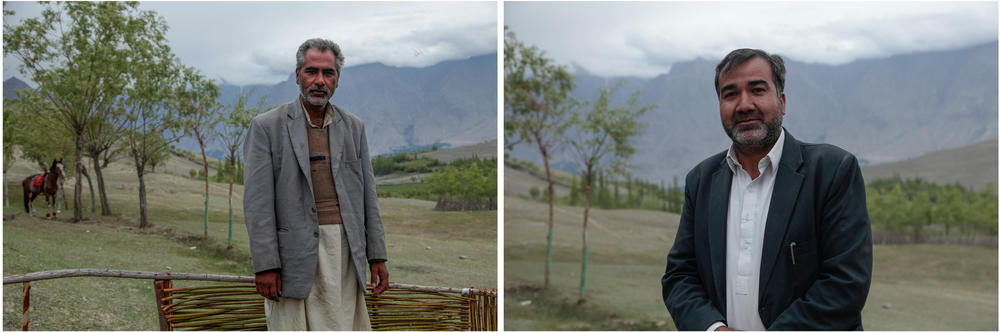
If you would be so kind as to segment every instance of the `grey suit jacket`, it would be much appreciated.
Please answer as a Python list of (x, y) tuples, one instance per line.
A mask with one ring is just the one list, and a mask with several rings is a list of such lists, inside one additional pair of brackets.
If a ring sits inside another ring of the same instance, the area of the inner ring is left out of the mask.
[[(304, 110), (297, 97), (293, 102), (277, 107), (254, 118), (246, 135), (244, 147), (244, 209), (254, 273), (281, 268), (282, 296), (306, 299), (312, 286), (318, 259), (318, 224), (309, 165), (308, 146)], [(363, 122), (353, 114), (334, 106), (335, 118), (329, 129), (329, 141), (332, 171), (340, 206), (342, 219), (359, 285), (364, 287), (367, 271), (366, 265), (368, 260), (387, 258), (383, 225), (381, 220), (373, 175)]]

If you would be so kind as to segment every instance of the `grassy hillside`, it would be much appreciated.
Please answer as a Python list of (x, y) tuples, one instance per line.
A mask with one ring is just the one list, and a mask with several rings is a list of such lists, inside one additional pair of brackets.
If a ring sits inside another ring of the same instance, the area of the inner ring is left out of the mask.
[[(547, 185), (544, 175), (544, 170), (539, 174), (523, 170), (519, 170), (505, 164), (504, 167), (504, 193), (505, 197), (515, 196), (529, 199), (531, 188), (536, 188), (541, 192), (547, 191)], [(557, 181), (554, 184), (555, 197), (560, 197), (569, 194), (570, 190), (570, 186)], [(569, 177), (568, 173), (556, 170), (561, 173), (564, 173), (566, 177)], [(554, 177), (559, 173), (554, 172)]]
[[(582, 306), (575, 305), (580, 281), (582, 207), (556, 206), (552, 283), (548, 290), (543, 291), (547, 205), (518, 197), (511, 189), (517, 187), (542, 186), (541, 180), (531, 185), (530, 177), (508, 167), (505, 171), (505, 307), (505, 329), (510, 330), (660, 330), (673, 328), (672, 322), (662, 302), (660, 281), (679, 221), (679, 215), (645, 210), (591, 210), (589, 236), (590, 258), (588, 269), (588, 302)], [(997, 328), (997, 250), (993, 248), (947, 245), (879, 245), (874, 248), (873, 284), (863, 314), (864, 328), (871, 330), (972, 330)]]
[(477, 156), (482, 159), (496, 158), (497, 154), (497, 140), (493, 140), (473, 145), (462, 146), (421, 153), (420, 152), (419, 157), (428, 157), (437, 159), (444, 163), (449, 163), (460, 158), (468, 158), (473, 156)]
[[(210, 211), (207, 241), (200, 238), (204, 231), (204, 182), (187, 178), (187, 169), (200, 167), (180, 158), (172, 158), (164, 167), (146, 177), (152, 228), (138, 230), (137, 180), (132, 167), (125, 162), (113, 163), (105, 170), (109, 197), (115, 217), (103, 217), (90, 213), (89, 192), (84, 181), (84, 206), (88, 220), (75, 224), (67, 222), (73, 211), (65, 207), (57, 220), (29, 217), (24, 213), (19, 181), (37, 170), (20, 160), (7, 175), (10, 205), (4, 208), (3, 243), (4, 276), (45, 270), (79, 268), (99, 268), (239, 275), (251, 275), (248, 241), (242, 215), (242, 186), (235, 186), (233, 204), (235, 214), (233, 232), (234, 249), (225, 249), (228, 236), (227, 184), (210, 183)], [(454, 287), (497, 287), (496, 268), (496, 211), (452, 212), (433, 211), (434, 202), (406, 199), (381, 199), (380, 204), (387, 235), (390, 281), (402, 283)], [(152, 281), (98, 278), (71, 278), (32, 283), (31, 329), (102, 329), (149, 330), (159, 328), (152, 299)], [(20, 329), (21, 285), (5, 285), (4, 290), (3, 329)], [(36, 198), (35, 208), (44, 212), (44, 200)], [(72, 187), (65, 196), (72, 205)]]
[(918, 177), (931, 182), (942, 184), (960, 183), (964, 186), (980, 190), (988, 183), (997, 184), (998, 164), (998, 140), (991, 140), (982, 142), (969, 146), (932, 152), (912, 159), (896, 162), (862, 167), (862, 173), (867, 183), (874, 179), (891, 177), (897, 174), (903, 178), (909, 178)]
[[(447, 164), (457, 159), (464, 158), (470, 158), (477, 156), (481, 159), (496, 158), (496, 153), (497, 141), (494, 140), (486, 142), (472, 145), (455, 147), (419, 153), (417, 157), (420, 158), (426, 157), (438, 160), (442, 163)], [(380, 186), (386, 185), (388, 186), (423, 183), (425, 177), (432, 173), (415, 173), (396, 172), (389, 174), (376, 176), (376, 183)]]

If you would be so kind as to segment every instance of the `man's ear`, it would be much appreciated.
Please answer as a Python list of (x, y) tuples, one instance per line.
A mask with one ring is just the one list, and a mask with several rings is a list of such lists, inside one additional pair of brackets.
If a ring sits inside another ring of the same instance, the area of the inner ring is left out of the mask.
[(783, 115), (787, 114), (785, 112), (786, 98), (784, 93), (782, 92), (781, 92), (778, 98), (779, 106), (780, 104), (781, 114)]

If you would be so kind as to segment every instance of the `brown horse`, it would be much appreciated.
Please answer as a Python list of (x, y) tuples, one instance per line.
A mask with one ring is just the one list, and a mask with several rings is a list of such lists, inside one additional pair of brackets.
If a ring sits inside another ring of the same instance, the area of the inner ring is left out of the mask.
[[(39, 194), (45, 195), (47, 206), (47, 211), (46, 218), (56, 217), (56, 198), (55, 196), (59, 188), (59, 180), (64, 176), (62, 160), (54, 160), (47, 173), (31, 175), (22, 182), (24, 193), (24, 199), (25, 207), (29, 215), (34, 216), (33, 201)], [(41, 177), (42, 181), (34, 180)]]

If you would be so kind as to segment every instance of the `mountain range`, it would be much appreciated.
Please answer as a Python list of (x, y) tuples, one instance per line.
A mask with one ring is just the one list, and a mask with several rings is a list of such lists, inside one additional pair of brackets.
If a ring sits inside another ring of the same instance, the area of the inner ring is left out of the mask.
[[(993, 42), (963, 49), (898, 55), (885, 58), (860, 60), (841, 65), (827, 65), (801, 62), (786, 57), (786, 114), (783, 124), (788, 133), (800, 141), (834, 144), (855, 154), (863, 166), (903, 160), (939, 150), (970, 145), (998, 138), (998, 43)], [(703, 159), (728, 148), (731, 142), (722, 129), (714, 87), (714, 71), (719, 59), (699, 59), (674, 64), (669, 73), (646, 79), (631, 77), (606, 78), (593, 75), (578, 67), (572, 68), (576, 86), (572, 96), (584, 101), (595, 101), (600, 87), (623, 81), (612, 105), (622, 105), (633, 91), (641, 89), (640, 105), (657, 105), (640, 119), (648, 125), (637, 141), (637, 153), (630, 159), (639, 177), (649, 181), (671, 180), (674, 175), (682, 181), (686, 173)], [(538, 162), (541, 158), (535, 148), (523, 145), (511, 152), (514, 157)], [(555, 166), (574, 173), (579, 169), (578, 163), (568, 158), (560, 157), (554, 159)]]
[[(470, 57), (466, 59), (446, 61), (422, 68), (388, 66), (380, 63), (365, 64), (343, 68), (339, 86), (331, 100), (334, 104), (355, 114), (365, 122), (370, 152), (374, 155), (414, 149), (435, 144), (442, 146), (459, 146), (475, 144), (497, 139), (497, 53)], [(290, 77), (285, 81), (270, 85), (238, 86), (224, 83), (220, 84), (220, 102), (229, 105), (234, 105), (240, 92), (251, 92), (250, 104), (254, 104), (263, 96), (266, 105), (274, 106), (290, 102), (298, 96), (299, 90), (295, 81), (294, 68), (289, 68)], [(13, 90), (30, 87), (16, 77), (4, 81), (4, 96), (13, 96)], [(180, 148), (201, 153), (197, 143), (193, 138), (184, 138), (176, 145)], [(210, 144), (208, 150), (213, 157), (222, 157), (221, 148)]]

